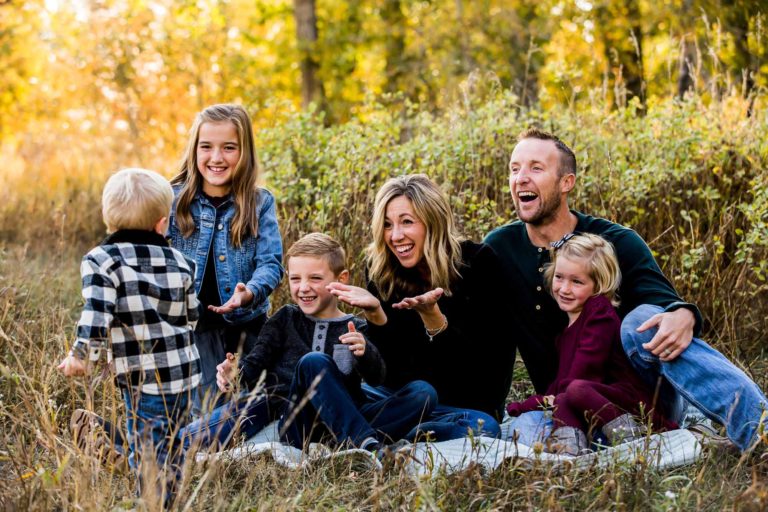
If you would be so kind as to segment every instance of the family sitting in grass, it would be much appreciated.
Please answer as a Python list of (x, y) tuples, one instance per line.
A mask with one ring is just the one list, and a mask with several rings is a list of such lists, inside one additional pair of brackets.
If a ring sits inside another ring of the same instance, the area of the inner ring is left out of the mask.
[[(290, 246), (285, 262), (292, 301), (268, 318), (269, 297), (283, 276), (283, 254), (273, 195), (258, 186), (258, 170), (250, 118), (240, 105), (214, 105), (198, 114), (173, 186), (151, 170), (126, 169), (109, 178), (103, 194), (103, 216), (111, 235), (84, 257), (81, 267), (85, 304), (72, 350), (58, 368), (67, 376), (84, 374), (107, 348), (125, 401), (129, 465), (138, 472), (139, 492), (171, 506), (186, 451), (193, 446), (223, 448), (279, 419), (281, 440), (302, 450), (315, 441), (367, 450), (379, 459), (394, 457), (405, 442), (451, 440), (469, 435), (499, 438), (505, 411), (512, 417), (508, 439), (529, 443), (541, 441), (546, 451), (573, 455), (645, 436), (647, 432), (676, 428), (695, 409), (722, 427), (728, 439), (744, 452), (760, 442), (768, 400), (748, 376), (698, 337), (702, 321), (697, 307), (682, 300), (661, 271), (644, 241), (629, 228), (568, 209), (568, 197), (577, 182), (574, 152), (554, 135), (534, 129), (522, 132), (510, 158), (509, 185), (519, 220), (492, 231), (482, 244), (461, 237), (445, 193), (425, 175), (399, 176), (386, 182), (375, 197), (367, 259), (367, 288), (352, 286), (343, 247), (326, 234), (310, 233)], [(518, 348), (537, 394), (505, 406)], [(94, 414), (77, 411), (72, 426), (79, 434), (98, 427), (117, 432)], [(340, 302), (362, 311), (361, 317), (340, 310)], [(705, 430), (697, 434), (711, 441), (719, 436)]]

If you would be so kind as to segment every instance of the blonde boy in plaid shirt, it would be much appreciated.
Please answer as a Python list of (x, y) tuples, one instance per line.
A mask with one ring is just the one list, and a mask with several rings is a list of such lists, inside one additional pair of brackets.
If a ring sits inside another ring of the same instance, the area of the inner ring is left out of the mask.
[[(138, 472), (139, 493), (146, 497), (156, 492), (155, 498), (162, 496), (163, 507), (171, 506), (184, 458), (181, 440), (176, 435), (186, 422), (191, 391), (198, 386), (200, 378), (199, 355), (192, 338), (192, 330), (198, 318), (198, 303), (194, 289), (194, 264), (168, 245), (164, 237), (173, 197), (171, 186), (165, 178), (151, 171), (133, 168), (122, 170), (110, 177), (104, 188), (102, 199), (103, 218), (110, 234), (102, 243), (84, 256), (81, 266), (84, 306), (77, 328), (77, 338), (69, 354), (57, 368), (66, 376), (84, 375), (90, 363), (97, 362), (104, 348), (114, 364), (117, 383), (125, 400), (131, 468)], [(157, 488), (148, 488), (141, 482), (147, 471), (153, 469), (164, 473)], [(154, 459), (158, 466), (146, 464)]]

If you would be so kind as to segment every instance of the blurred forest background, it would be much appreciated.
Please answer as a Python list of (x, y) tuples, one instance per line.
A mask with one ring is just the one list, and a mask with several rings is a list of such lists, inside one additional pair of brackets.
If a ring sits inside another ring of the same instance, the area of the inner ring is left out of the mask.
[[(326, 126), (367, 118), (382, 108), (404, 119), (415, 110), (441, 113), (489, 88), (506, 90), (515, 96), (514, 107), (557, 111), (599, 109), (605, 113), (631, 105), (639, 114), (663, 100), (693, 94), (707, 104), (735, 96), (747, 99), (747, 111), (768, 84), (768, 35), (765, 0), (269, 0), (0, 0), (0, 145), (2, 194), (33, 196), (43, 180), (46, 195), (59, 205), (66, 182), (84, 177), (98, 189), (101, 175), (120, 166), (139, 165), (171, 173), (195, 111), (218, 101), (246, 104), (258, 128), (275, 127), (295, 112), (312, 108)], [(398, 138), (408, 139), (407, 125)]]

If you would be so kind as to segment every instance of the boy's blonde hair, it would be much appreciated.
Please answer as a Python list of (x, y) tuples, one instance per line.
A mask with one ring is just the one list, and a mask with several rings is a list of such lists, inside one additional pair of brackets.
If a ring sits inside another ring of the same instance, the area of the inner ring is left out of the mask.
[[(461, 240), (448, 199), (441, 189), (425, 174), (398, 176), (389, 180), (382, 186), (376, 195), (372, 220), (372, 230), (373, 240), (367, 249), (367, 260), (369, 268), (369, 275), (384, 301), (397, 294), (407, 296), (423, 293), (429, 289), (443, 288), (447, 296), (451, 296), (451, 287), (460, 277), (459, 270), (462, 264)], [(385, 234), (386, 208), (394, 198), (405, 196), (411, 203), (415, 215), (426, 227), (426, 236), (424, 246), (424, 259), (429, 270), (430, 283), (426, 283), (427, 288), (412, 281), (403, 275), (403, 268), (399, 261), (387, 245)]]
[(332, 272), (337, 276), (346, 269), (346, 259), (345, 252), (341, 245), (333, 238), (325, 234), (315, 232), (304, 236), (290, 246), (286, 254), (286, 267), (291, 257), (308, 256), (322, 258), (327, 262)]
[(155, 172), (139, 168), (126, 168), (115, 173), (108, 179), (104, 187), (102, 197), (102, 211), (103, 219), (110, 233), (124, 229), (152, 230), (160, 219), (169, 216), (173, 200), (173, 192), (170, 184), (167, 179)]
[(545, 271), (545, 280), (551, 294), (557, 258), (563, 257), (572, 260), (579, 260), (585, 265), (588, 273), (595, 285), (595, 295), (605, 295), (616, 308), (620, 302), (617, 293), (621, 279), (621, 272), (614, 248), (610, 242), (595, 234), (584, 233), (574, 236), (567, 240), (558, 248), (552, 250), (551, 263)]

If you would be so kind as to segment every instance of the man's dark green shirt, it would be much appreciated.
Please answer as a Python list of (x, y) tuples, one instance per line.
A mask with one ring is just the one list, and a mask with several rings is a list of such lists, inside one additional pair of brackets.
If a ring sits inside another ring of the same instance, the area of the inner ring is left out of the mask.
[[(509, 331), (510, 342), (515, 344), (519, 350), (537, 393), (543, 393), (556, 374), (558, 358), (554, 343), (556, 337), (567, 327), (567, 315), (561, 311), (545, 286), (543, 275), (546, 266), (550, 261), (549, 248), (537, 247), (530, 241), (523, 221), (516, 221), (493, 230), (484, 241), (497, 252), (504, 274), (502, 284), (513, 306), (515, 318)], [(683, 307), (691, 310), (696, 318), (695, 335), (700, 331), (702, 319), (697, 307), (682, 300), (657, 264), (648, 246), (635, 231), (607, 220), (572, 211), (577, 218), (577, 223), (574, 233), (590, 233), (599, 235), (611, 242), (616, 250), (622, 276), (619, 292), (620, 303), (619, 314), (621, 318), (641, 304), (658, 305), (667, 312)]]

